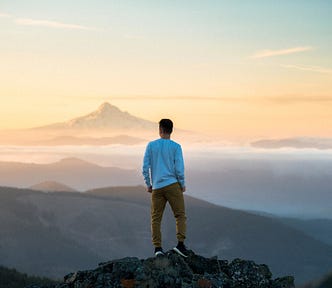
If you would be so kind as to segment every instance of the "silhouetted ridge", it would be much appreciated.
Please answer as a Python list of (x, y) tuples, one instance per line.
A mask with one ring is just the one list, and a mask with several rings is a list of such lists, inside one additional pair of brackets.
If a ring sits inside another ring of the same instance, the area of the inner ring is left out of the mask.
[(91, 163), (87, 161), (74, 157), (69, 157), (61, 159), (59, 161), (54, 163), (54, 164), (65, 165), (71, 166), (74, 165), (79, 166), (77, 165), (86, 166), (98, 166), (97, 164)]
[(160, 288), (164, 287), (179, 288), (199, 287), (241, 288), (290, 288), (294, 287), (294, 278), (290, 276), (274, 279), (267, 265), (259, 265), (251, 261), (236, 259), (231, 262), (223, 260), (218, 260), (217, 257), (207, 258), (197, 255), (190, 251), (188, 258), (184, 258), (172, 251), (168, 251), (165, 256), (160, 256), (141, 260), (135, 257), (128, 257), (99, 264), (99, 267), (93, 270), (80, 271), (66, 275), (63, 283), (51, 286), (59, 288), (107, 287), (112, 288), (123, 287), (128, 288), (132, 287), (141, 288)]
[(28, 188), (30, 189), (38, 191), (49, 192), (76, 192), (78, 191), (74, 189), (69, 186), (62, 183), (56, 181), (48, 180), (49, 181), (44, 181), (31, 186)]

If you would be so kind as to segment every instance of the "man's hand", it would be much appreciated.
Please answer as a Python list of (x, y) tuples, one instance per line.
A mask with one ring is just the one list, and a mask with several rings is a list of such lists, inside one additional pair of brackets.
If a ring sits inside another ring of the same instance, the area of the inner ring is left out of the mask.
[(186, 191), (186, 187), (181, 187), (182, 192), (184, 193)]
[(150, 187), (147, 187), (147, 191), (148, 193), (152, 193), (152, 186), (148, 186)]

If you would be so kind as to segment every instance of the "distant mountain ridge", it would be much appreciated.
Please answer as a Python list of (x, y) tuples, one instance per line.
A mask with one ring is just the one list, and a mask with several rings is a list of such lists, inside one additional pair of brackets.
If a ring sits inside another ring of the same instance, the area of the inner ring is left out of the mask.
[[(141, 118), (121, 110), (117, 107), (106, 102), (99, 106), (97, 110), (82, 116), (77, 117), (64, 122), (60, 122), (28, 129), (0, 131), (0, 145), (38, 146), (85, 145), (95, 146), (121, 144), (122, 145), (131, 145), (140, 144), (158, 136), (158, 123)], [(181, 139), (189, 143), (202, 141), (210, 138), (194, 132), (180, 129), (175, 125), (175, 133), (177, 138), (181, 137)]]
[(38, 191), (49, 192), (78, 192), (78, 191), (62, 183), (57, 182), (48, 180), (31, 186), (28, 188), (30, 189)]
[(49, 180), (64, 183), (74, 189), (81, 191), (98, 187), (128, 185), (136, 185), (142, 183), (142, 179), (141, 172), (133, 169), (123, 169), (115, 167), (105, 167), (83, 160), (73, 157), (65, 158), (53, 163), (43, 164), (12, 162), (0, 162), (0, 186), (8, 186), (24, 188)]
[[(72, 271), (93, 268), (97, 263), (127, 256), (144, 257), (151, 256), (153, 252), (151, 241), (149, 214), (150, 206), (149, 195), (143, 186), (135, 187), (106, 188), (80, 193), (44, 193), (31, 190), (0, 187), (0, 264), (32, 274), (53, 277), (60, 277)], [(293, 274), (299, 283), (319, 277), (331, 269), (332, 247), (311, 238), (301, 232), (282, 224), (276, 220), (211, 204), (207, 202), (186, 196), (188, 223), (188, 233), (187, 246), (203, 256), (217, 256), (230, 260), (238, 257), (269, 265), (274, 275)], [(176, 242), (174, 219), (168, 206), (163, 221), (163, 241), (165, 250)]]
[[(88, 114), (74, 118), (64, 122), (60, 122), (28, 129), (0, 131), (0, 145), (38, 146), (40, 145), (47, 146), (74, 145), (90, 145), (94, 146), (120, 144), (125, 145), (129, 145), (140, 144), (158, 136), (158, 123), (141, 118), (121, 110), (117, 107), (106, 102), (98, 106), (98, 109)], [(191, 131), (182, 130), (176, 127), (176, 136), (180, 136), (190, 142), (202, 140), (202, 136)]]

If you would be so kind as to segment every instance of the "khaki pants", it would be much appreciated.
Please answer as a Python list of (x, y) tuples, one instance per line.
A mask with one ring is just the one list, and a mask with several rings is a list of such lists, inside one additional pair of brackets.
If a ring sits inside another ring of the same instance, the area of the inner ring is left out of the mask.
[(162, 247), (161, 226), (161, 222), (164, 210), (167, 202), (169, 202), (175, 218), (176, 220), (176, 234), (178, 241), (184, 241), (186, 233), (186, 220), (184, 200), (184, 196), (179, 183), (175, 183), (159, 189), (152, 190), (151, 207), (151, 222), (152, 238), (152, 242), (155, 247)]

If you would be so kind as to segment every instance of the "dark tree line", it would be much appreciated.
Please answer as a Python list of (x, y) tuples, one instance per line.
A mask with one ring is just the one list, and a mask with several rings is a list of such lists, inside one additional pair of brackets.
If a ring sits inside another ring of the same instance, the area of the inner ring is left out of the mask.
[(21, 288), (32, 285), (41, 285), (39, 284), (46, 285), (51, 285), (56, 283), (56, 281), (46, 278), (43, 277), (29, 276), (27, 274), (18, 272), (16, 269), (9, 269), (5, 267), (1, 266), (0, 267), (0, 288)]

